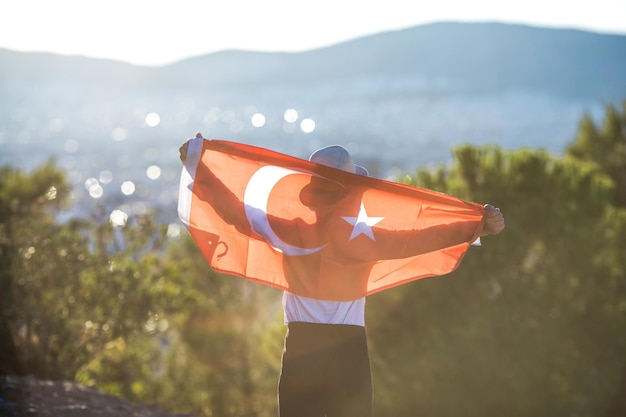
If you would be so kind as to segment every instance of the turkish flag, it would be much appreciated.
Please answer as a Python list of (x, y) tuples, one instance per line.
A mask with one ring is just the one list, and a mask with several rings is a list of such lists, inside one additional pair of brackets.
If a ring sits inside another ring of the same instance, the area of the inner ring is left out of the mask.
[(457, 268), (470, 245), (478, 238), (482, 229), (484, 210), (482, 206), (441, 193), (354, 174), (257, 147), (225, 141), (195, 138), (190, 140), (187, 156), (181, 176), (178, 212), (180, 217), (203, 254), (215, 270), (259, 282), (306, 297), (322, 300), (349, 301), (414, 280), (448, 273)]

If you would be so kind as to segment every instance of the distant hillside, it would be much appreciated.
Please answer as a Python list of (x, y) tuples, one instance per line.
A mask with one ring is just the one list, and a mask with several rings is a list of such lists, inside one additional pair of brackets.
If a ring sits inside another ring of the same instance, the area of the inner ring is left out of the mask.
[(626, 94), (626, 36), (599, 34), (573, 30), (551, 29), (495, 23), (438, 23), (374, 35), (320, 49), (298, 53), (268, 53), (237, 51), (225, 51), (189, 59), (160, 68), (140, 67), (112, 61), (0, 50), (0, 83), (21, 82), (32, 85), (60, 82), (64, 83), (93, 84), (102, 87), (156, 90), (163, 89), (204, 89), (221, 92), (248, 88), (256, 90), (280, 86), (295, 88), (350, 79), (388, 80), (396, 77), (420, 79), (419, 86), (436, 85), (439, 92), (489, 93), (514, 90), (539, 91), (554, 95), (620, 101)]
[(473, 93), (509, 90), (535, 90), (552, 94), (591, 98), (622, 99), (626, 93), (626, 36), (597, 34), (575, 30), (551, 29), (495, 23), (438, 23), (369, 36), (322, 49), (293, 54), (228, 51), (190, 59), (159, 69), (162, 80), (184, 74), (178, 81), (181, 85), (195, 85), (213, 88), (226, 88), (257, 83), (305, 85), (323, 81), (365, 77), (398, 77), (417, 76), (426, 80), (447, 81), (448, 89)]
[(48, 53), (26, 52), (13, 51), (0, 48), (0, 86), (13, 86), (17, 83), (26, 83), (26, 85), (38, 85), (60, 83), (69, 83), (77, 85), (102, 85), (140, 88), (153, 69), (148, 67), (140, 67), (122, 62), (78, 56), (67, 56)]

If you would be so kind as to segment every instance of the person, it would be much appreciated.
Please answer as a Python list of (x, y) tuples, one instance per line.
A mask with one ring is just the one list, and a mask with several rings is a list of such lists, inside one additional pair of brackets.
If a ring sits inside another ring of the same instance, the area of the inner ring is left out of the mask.
[[(327, 301), (304, 297), (285, 291), (283, 295), (284, 322), (287, 328), (281, 362), (281, 371), (278, 384), (278, 405), (280, 417), (367, 417), (372, 415), (373, 391), (370, 364), (365, 325), (365, 296), (349, 301)], [(348, 151), (343, 146), (333, 145), (315, 151), (309, 158), (311, 162), (361, 175), (369, 175), (366, 169), (354, 163)], [(485, 204), (485, 216), (481, 236), (500, 233), (505, 227), (503, 216), (499, 209)], [(187, 153), (186, 142), (179, 150), (183, 163)], [(461, 236), (458, 241), (466, 241), (467, 236)]]
[[(279, 417), (370, 416), (372, 407), (372, 386), (369, 356), (365, 328), (365, 296), (352, 301), (324, 301), (299, 296), (286, 291), (283, 296), (284, 321), (287, 326), (278, 389)], [(367, 170), (353, 163), (350, 155), (345, 148), (335, 145), (316, 150), (310, 157), (308, 161), (362, 175), (367, 175)]]

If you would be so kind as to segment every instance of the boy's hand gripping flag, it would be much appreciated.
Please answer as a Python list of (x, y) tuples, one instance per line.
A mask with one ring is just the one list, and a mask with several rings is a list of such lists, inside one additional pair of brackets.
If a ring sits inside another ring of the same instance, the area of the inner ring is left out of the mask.
[(226, 141), (196, 138), (190, 140), (180, 184), (179, 216), (210, 265), (218, 271), (236, 275), (306, 297), (323, 300), (345, 301), (352, 300), (417, 279), (449, 273), (457, 268), (471, 243), (478, 238), (482, 230), (484, 209), (481, 205), (464, 201), (445, 194), (345, 172), (260, 148)]

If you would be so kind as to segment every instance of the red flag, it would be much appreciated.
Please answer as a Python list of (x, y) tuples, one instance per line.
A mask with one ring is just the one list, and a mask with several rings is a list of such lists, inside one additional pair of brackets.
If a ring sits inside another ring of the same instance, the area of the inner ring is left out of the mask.
[(218, 271), (236, 275), (310, 298), (324, 300), (345, 301), (352, 300), (417, 279), (449, 273), (457, 268), (471, 243), (477, 239), (482, 229), (484, 209), (481, 205), (464, 201), (446, 194), (353, 174), (260, 148), (226, 141), (197, 138), (191, 140), (181, 179), (179, 202), (179, 216), (211, 266)]

